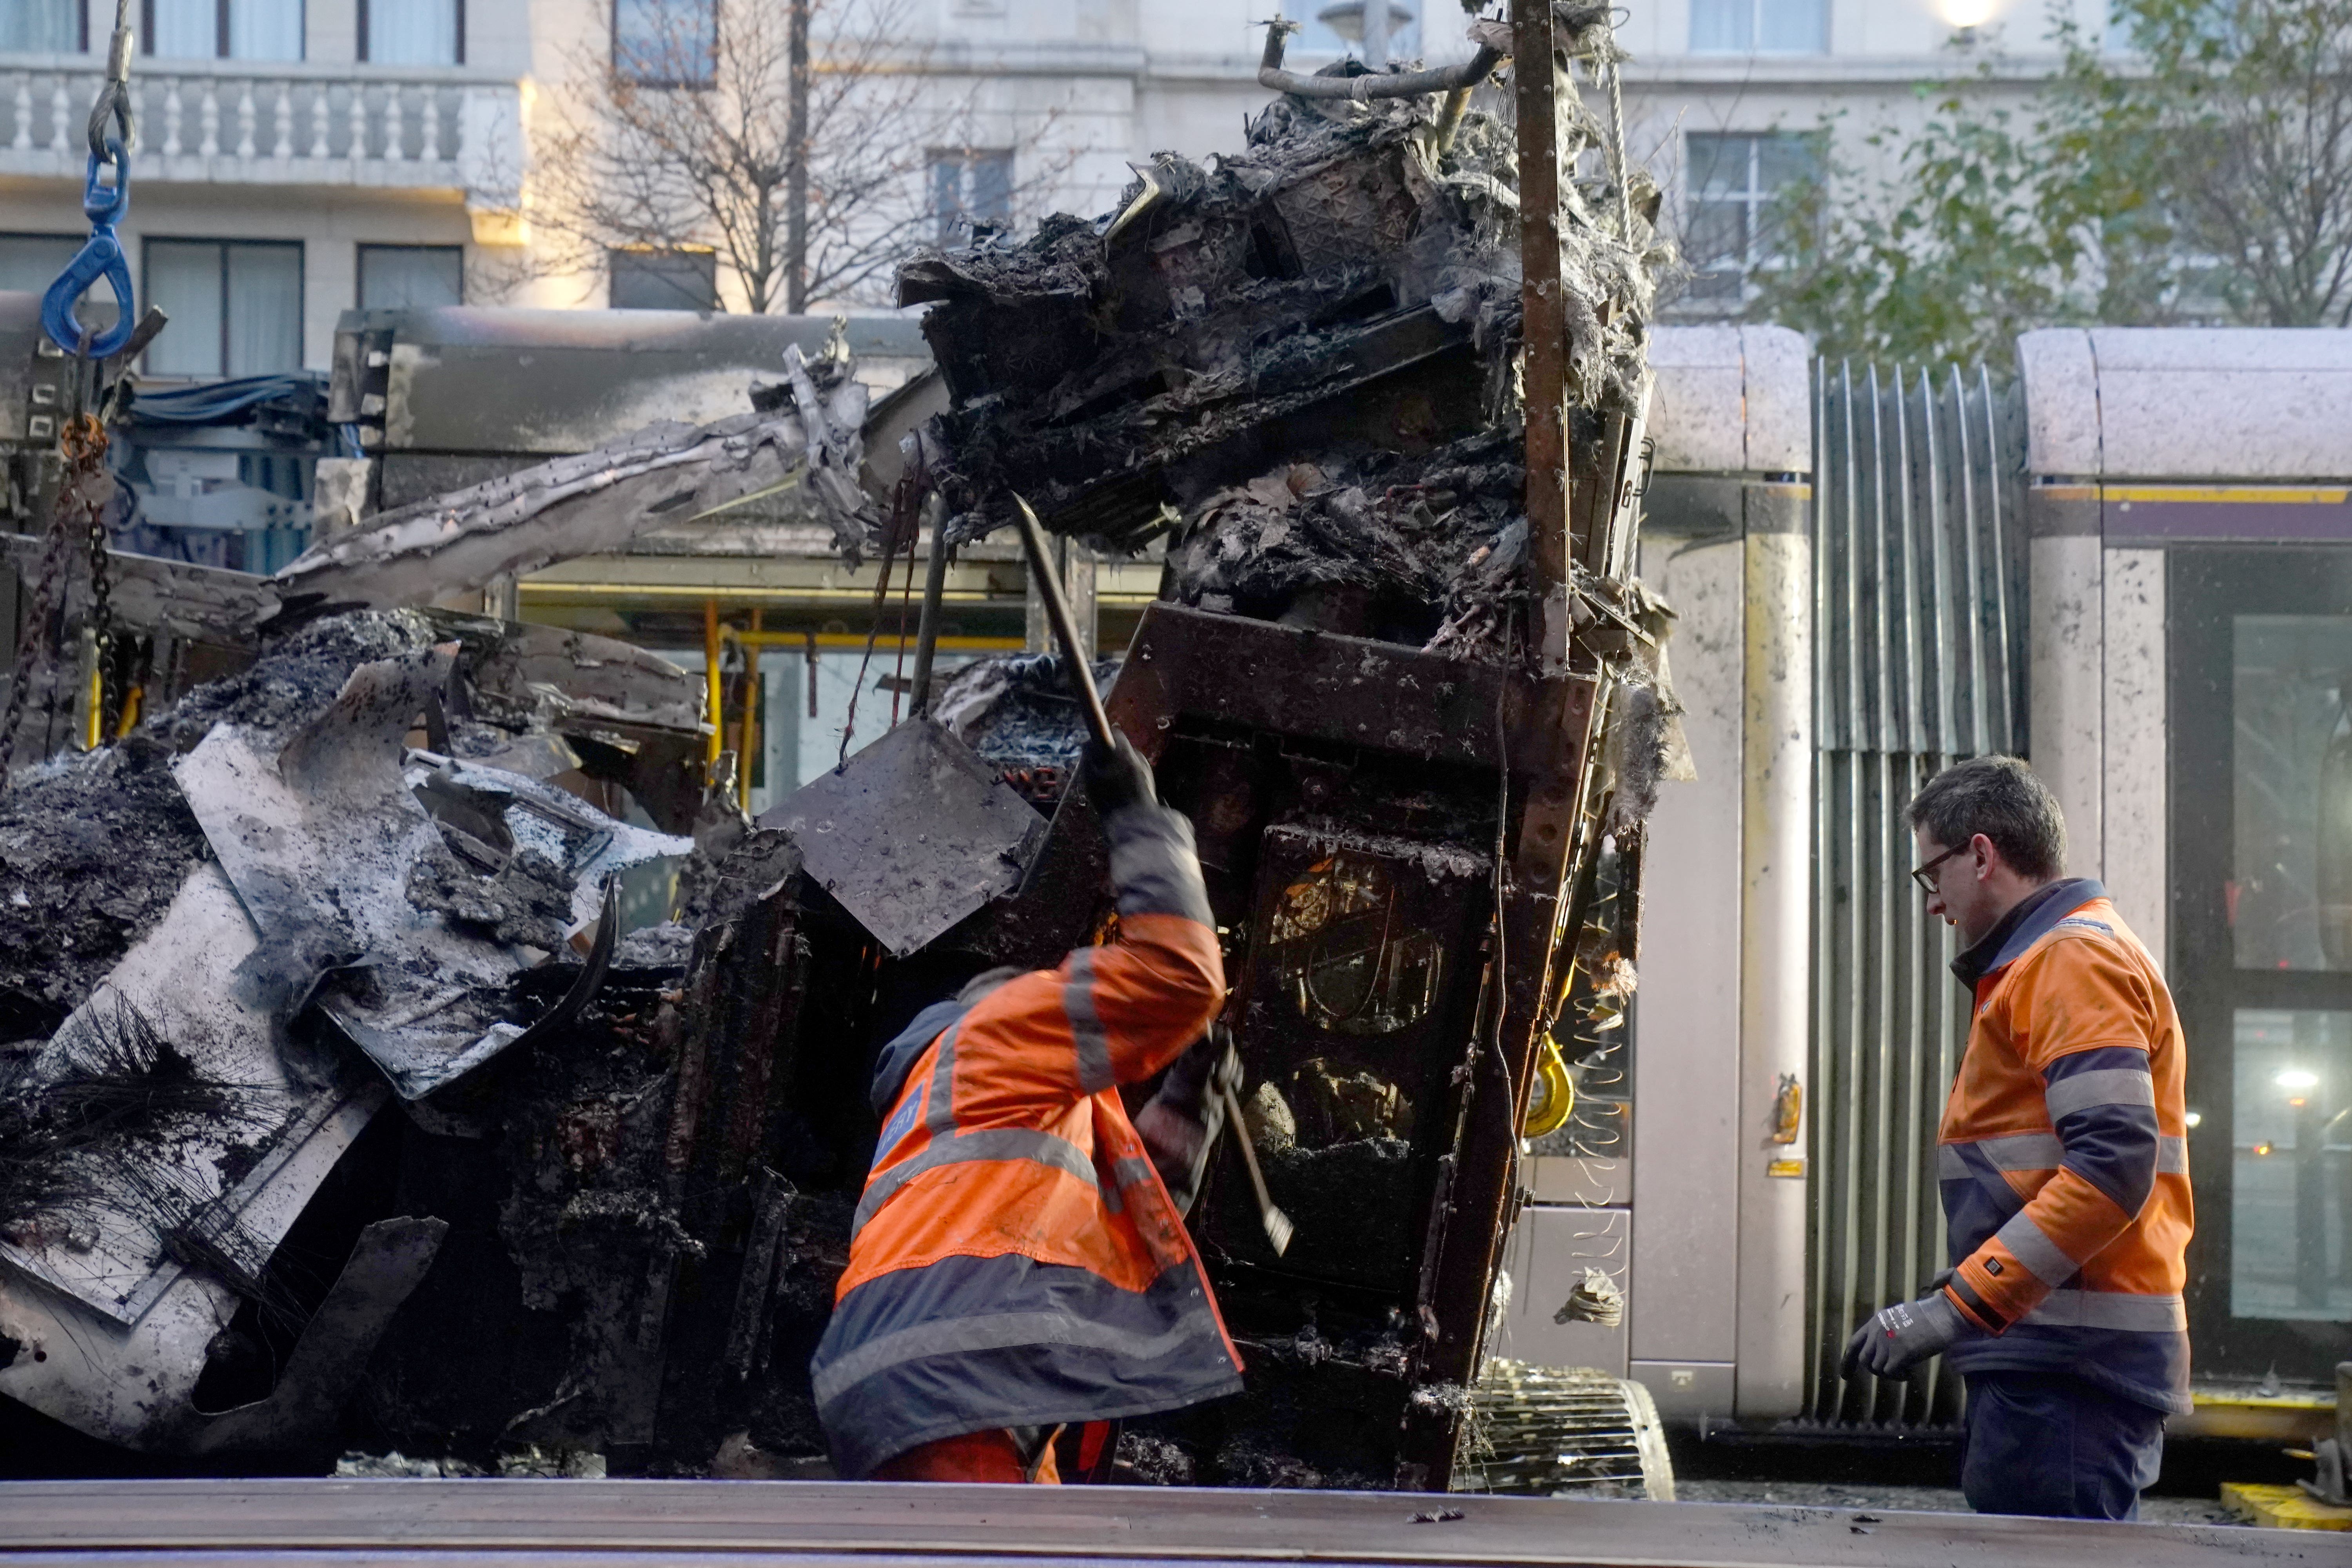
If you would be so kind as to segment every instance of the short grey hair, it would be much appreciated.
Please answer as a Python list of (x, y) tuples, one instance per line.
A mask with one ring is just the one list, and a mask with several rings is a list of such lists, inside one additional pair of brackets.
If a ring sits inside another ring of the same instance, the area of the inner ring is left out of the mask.
[(1906, 822), (1948, 850), (1962, 847), (1979, 833), (1988, 838), (2011, 868), (2025, 876), (2046, 881), (2063, 874), (2066, 859), (2066, 829), (2059, 805), (2044, 784), (2019, 758), (1986, 755), (1958, 763), (1933, 777), (1907, 805)]

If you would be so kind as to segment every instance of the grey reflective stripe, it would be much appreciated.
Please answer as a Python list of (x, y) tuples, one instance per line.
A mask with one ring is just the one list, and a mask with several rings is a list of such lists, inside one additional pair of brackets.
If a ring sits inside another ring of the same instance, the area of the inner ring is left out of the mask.
[(1155, 1173), (1154, 1168), (1147, 1159), (1129, 1156), (1118, 1160), (1113, 1166), (1113, 1179), (1121, 1189), (1152, 1179)]
[(934, 1069), (930, 1082), (925, 1115), (925, 1125), (935, 1140), (952, 1131), (954, 1125), (952, 1097), (952, 1078), (962, 1020), (959, 1019), (941, 1037), (938, 1045)]
[(964, 1354), (1034, 1345), (1062, 1344), (1105, 1352), (1135, 1362), (1158, 1362), (1204, 1333), (1204, 1321), (1187, 1321), (1157, 1335), (1141, 1335), (1068, 1313), (1023, 1312), (971, 1317), (916, 1325), (880, 1337), (856, 1349), (816, 1373), (813, 1388), (819, 1405), (830, 1404), (870, 1376), (908, 1361), (943, 1354)]
[(1097, 949), (1087, 946), (1071, 952), (1069, 979), (1063, 987), (1063, 1006), (1076, 1046), (1076, 1073), (1080, 1093), (1090, 1095), (1114, 1086), (1117, 1081), (1113, 1072), (1108, 1038), (1095, 1005), (1093, 964)]
[(2003, 1225), (1994, 1236), (2042, 1283), (2054, 1288), (2076, 1274), (2080, 1267), (2050, 1240), (2027, 1214), (2019, 1213)]
[(2027, 1133), (1984, 1139), (1969, 1144), (1998, 1172), (2054, 1170), (2062, 1163), (2064, 1152), (2063, 1142), (2053, 1133)]
[(2166, 1135), (2158, 1138), (2157, 1171), (2161, 1173), (2187, 1174), (2189, 1171), (2187, 1142), (2185, 1137)]
[(2184, 1300), (2179, 1295), (2145, 1295), (2121, 1292), (2057, 1289), (2019, 1321), (2023, 1323), (2046, 1327), (2092, 1328), (2140, 1332), (2185, 1332), (2187, 1325)]
[(2053, 1122), (2072, 1114), (2096, 1106), (2113, 1104), (2155, 1107), (2152, 1077), (2147, 1070), (2129, 1068), (2104, 1068), (2071, 1075), (2051, 1083), (2044, 1091), (2045, 1105)]
[(1971, 1179), (1975, 1174), (1962, 1155), (1958, 1145), (1939, 1144), (1937, 1152), (1937, 1175), (1939, 1181)]
[(1098, 1179), (1091, 1158), (1076, 1145), (1053, 1134), (1032, 1129), (981, 1129), (939, 1139), (920, 1153), (898, 1164), (875, 1173), (858, 1205), (853, 1223), (853, 1237), (908, 1181), (928, 1171), (961, 1163), (1027, 1160), (1062, 1171), (1094, 1187)]

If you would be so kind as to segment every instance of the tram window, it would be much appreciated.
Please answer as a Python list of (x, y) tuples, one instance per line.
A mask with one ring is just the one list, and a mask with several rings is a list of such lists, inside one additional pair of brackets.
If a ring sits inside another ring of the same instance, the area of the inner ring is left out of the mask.
[(2352, 1011), (2241, 1009), (2235, 1012), (2234, 1024), (2231, 1312), (2236, 1318), (2352, 1321)]
[(2234, 619), (2234, 869), (2225, 895), (2238, 969), (2352, 972), (2352, 616), (2241, 616)]

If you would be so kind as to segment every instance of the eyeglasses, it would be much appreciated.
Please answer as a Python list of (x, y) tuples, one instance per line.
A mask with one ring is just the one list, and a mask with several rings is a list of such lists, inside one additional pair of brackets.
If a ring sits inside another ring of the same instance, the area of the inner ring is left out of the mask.
[(1951, 848), (1910, 871), (1909, 876), (1924, 892), (1933, 896), (1939, 891), (1937, 868), (1968, 847), (1967, 843), (1957, 847)]

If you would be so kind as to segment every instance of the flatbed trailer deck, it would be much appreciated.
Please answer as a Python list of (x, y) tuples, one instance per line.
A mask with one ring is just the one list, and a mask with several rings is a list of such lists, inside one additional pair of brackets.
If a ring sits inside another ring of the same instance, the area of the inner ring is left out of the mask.
[(2223, 1563), (2293, 1565), (2352, 1563), (2352, 1546), (2333, 1533), (1802, 1508), (1388, 1493), (1099, 1487), (1041, 1489), (858, 1482), (327, 1479), (26, 1481), (0, 1484), (0, 1555), (17, 1563), (259, 1564), (499, 1564), (503, 1568), (690, 1563), (701, 1568), (756, 1563), (1498, 1563), (1622, 1568), (2211, 1568)]

